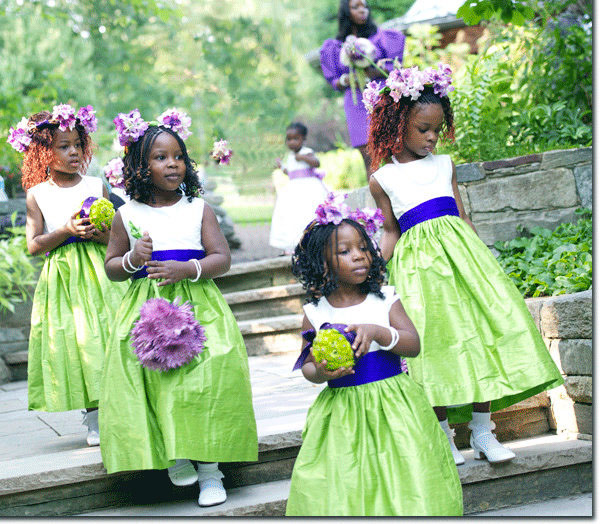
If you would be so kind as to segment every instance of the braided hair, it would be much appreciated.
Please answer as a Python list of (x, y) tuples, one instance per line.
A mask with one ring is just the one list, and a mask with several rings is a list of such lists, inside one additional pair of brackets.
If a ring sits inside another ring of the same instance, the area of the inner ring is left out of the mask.
[(454, 117), (449, 98), (435, 94), (432, 86), (426, 85), (417, 101), (403, 95), (396, 103), (388, 93), (382, 95), (374, 107), (371, 115), (368, 136), (368, 153), (371, 159), (371, 169), (375, 170), (380, 167), (381, 162), (387, 160), (393, 155), (398, 155), (404, 149), (409, 113), (417, 104), (440, 104), (444, 114), (444, 121), (442, 127), (442, 139), (448, 141), (454, 141)]
[(320, 298), (329, 296), (338, 286), (337, 275), (325, 264), (327, 251), (337, 244), (337, 231), (341, 224), (348, 224), (357, 230), (367, 246), (371, 259), (371, 266), (366, 280), (359, 285), (359, 290), (364, 293), (375, 293), (379, 298), (384, 298), (381, 288), (385, 277), (386, 265), (379, 249), (367, 234), (362, 225), (351, 219), (344, 219), (337, 225), (333, 223), (323, 224), (313, 221), (306, 229), (292, 256), (292, 272), (307, 292), (306, 302), (316, 304)]
[(189, 201), (200, 194), (204, 193), (195, 168), (196, 164), (189, 156), (184, 142), (176, 132), (167, 127), (162, 126), (150, 125), (142, 137), (127, 148), (123, 161), (124, 165), (123, 174), (126, 194), (131, 198), (142, 203), (153, 202), (151, 177), (148, 160), (151, 150), (156, 139), (161, 133), (168, 133), (176, 139), (183, 155), (186, 170), (184, 179), (177, 191), (187, 196)]
[[(49, 179), (48, 167), (54, 159), (54, 154), (52, 150), (52, 143), (58, 130), (59, 124), (46, 123), (35, 128), (31, 136), (31, 142), (24, 153), (23, 162), (21, 169), (22, 175), (21, 183), (24, 191)], [(84, 175), (91, 160), (93, 144), (91, 138), (82, 125), (76, 123), (75, 128), (78, 133), (82, 150), (82, 164), (80, 170), (80, 174)], [(28, 123), (33, 124), (50, 120), (53, 114), (45, 110), (29, 116)]]

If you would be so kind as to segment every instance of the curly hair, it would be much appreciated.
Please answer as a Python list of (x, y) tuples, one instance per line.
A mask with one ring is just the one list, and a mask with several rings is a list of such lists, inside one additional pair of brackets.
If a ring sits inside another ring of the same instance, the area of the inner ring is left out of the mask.
[[(350, 0), (340, 0), (338, 12), (338, 34), (336, 35), (336, 39), (343, 42), (348, 35), (352, 33), (353, 25), (350, 13), (350, 8), (349, 6)], [(357, 37), (368, 38), (377, 32), (377, 25), (372, 20), (370, 8), (369, 10), (369, 14), (365, 23), (359, 26), (356, 26), (357, 32)]]
[(380, 299), (384, 297), (381, 288), (385, 277), (386, 265), (380, 251), (367, 234), (363, 226), (351, 219), (345, 219), (337, 225), (330, 223), (324, 225), (314, 221), (307, 227), (292, 257), (292, 272), (307, 292), (306, 302), (316, 304), (322, 296), (328, 297), (338, 286), (337, 276), (325, 263), (327, 250), (337, 243), (337, 232), (340, 225), (344, 223), (348, 224), (357, 230), (366, 244), (372, 260), (370, 269), (365, 281), (359, 285), (359, 290), (364, 293), (375, 293)]
[(441, 105), (444, 115), (444, 119), (441, 136), (444, 141), (454, 141), (454, 117), (449, 98), (445, 96), (441, 97), (435, 94), (431, 86), (426, 86), (417, 101), (403, 95), (398, 102), (394, 102), (389, 93), (382, 94), (379, 100), (375, 105), (371, 115), (368, 136), (368, 153), (371, 159), (371, 170), (377, 170), (382, 162), (387, 160), (393, 155), (399, 154), (403, 149), (406, 136), (409, 112), (417, 105), (437, 104)]
[(140, 139), (129, 146), (123, 159), (124, 164), (123, 173), (126, 194), (131, 198), (142, 203), (154, 202), (152, 189), (151, 176), (148, 163), (148, 159), (155, 140), (162, 133), (168, 133), (176, 139), (184, 157), (186, 173), (181, 186), (177, 191), (187, 196), (189, 201), (200, 194), (204, 193), (197, 174), (196, 164), (189, 156), (184, 142), (177, 133), (167, 127), (151, 125)]
[(302, 137), (306, 138), (308, 133), (308, 128), (301, 122), (292, 122), (291, 124), (287, 126), (286, 131), (287, 131), (292, 129), (297, 131)]
[[(22, 174), (22, 187), (26, 191), (30, 188), (43, 182), (49, 179), (48, 167), (54, 159), (54, 154), (52, 150), (52, 143), (58, 129), (58, 124), (46, 124), (35, 128), (31, 137), (31, 142), (24, 154), (23, 162), (21, 170)], [(76, 124), (75, 128), (77, 131), (81, 142), (83, 159), (80, 174), (85, 174), (91, 160), (93, 144), (90, 136), (81, 125)], [(52, 114), (46, 110), (32, 115), (28, 120), (28, 124), (34, 124), (51, 118)]]

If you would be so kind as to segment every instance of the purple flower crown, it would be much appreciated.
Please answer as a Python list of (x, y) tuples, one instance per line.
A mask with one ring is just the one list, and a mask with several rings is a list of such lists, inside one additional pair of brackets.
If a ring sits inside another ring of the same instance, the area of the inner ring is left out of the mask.
[(382, 212), (379, 208), (374, 209), (368, 208), (350, 210), (349, 206), (343, 202), (348, 196), (347, 194), (337, 195), (333, 193), (329, 193), (326, 198), (316, 209), (316, 218), (310, 225), (318, 224), (325, 225), (331, 223), (338, 225), (345, 219), (350, 219), (362, 225), (370, 238), (372, 239), (377, 230), (384, 224), (385, 218)]
[(77, 124), (81, 125), (88, 134), (97, 131), (97, 120), (95, 115), (95, 111), (91, 105), (83, 106), (76, 113), (74, 108), (68, 104), (61, 104), (53, 107), (51, 118), (36, 122), (31, 121), (24, 116), (16, 126), (10, 128), (7, 142), (17, 151), (22, 153), (26, 151), (31, 143), (34, 132), (39, 128), (45, 125), (54, 125), (58, 124), (59, 131), (73, 130)]
[(189, 128), (191, 125), (191, 118), (185, 113), (174, 108), (168, 109), (158, 116), (156, 121), (145, 122), (137, 108), (127, 113), (120, 113), (114, 118), (113, 122), (115, 125), (120, 145), (126, 147), (137, 141), (143, 136), (150, 125), (159, 125), (169, 128), (175, 132), (184, 140), (191, 135)]
[(451, 84), (452, 70), (448, 64), (439, 63), (437, 69), (430, 67), (420, 71), (417, 66), (410, 68), (401, 68), (396, 60), (393, 68), (385, 82), (385, 86), (381, 89), (376, 81), (369, 82), (363, 92), (363, 102), (368, 112), (372, 113), (374, 107), (380, 99), (382, 95), (388, 93), (396, 103), (403, 97), (409, 97), (413, 100), (417, 100), (426, 86), (432, 86), (435, 94), (441, 97), (447, 96), (454, 88)]

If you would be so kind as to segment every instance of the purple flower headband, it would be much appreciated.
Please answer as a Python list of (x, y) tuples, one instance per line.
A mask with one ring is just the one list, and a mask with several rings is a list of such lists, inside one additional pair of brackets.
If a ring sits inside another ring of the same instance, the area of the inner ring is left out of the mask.
[(385, 86), (382, 89), (376, 81), (369, 82), (363, 92), (363, 102), (368, 112), (372, 113), (374, 107), (380, 99), (383, 94), (388, 93), (396, 103), (403, 97), (409, 97), (413, 100), (417, 100), (426, 86), (432, 86), (435, 94), (441, 97), (447, 96), (455, 88), (451, 85), (452, 79), (451, 80), (452, 71), (449, 65), (440, 63), (437, 69), (430, 67), (420, 72), (416, 66), (411, 68), (399, 68), (395, 62), (395, 67), (389, 74), (385, 82)]
[(346, 194), (337, 196), (333, 193), (329, 193), (326, 198), (316, 209), (316, 218), (312, 224), (319, 224), (324, 225), (331, 223), (338, 225), (345, 219), (350, 219), (362, 225), (370, 238), (372, 239), (377, 230), (383, 225), (385, 218), (382, 212), (379, 208), (373, 209), (369, 208), (357, 209), (351, 211), (349, 207), (344, 201), (348, 195)]
[(143, 136), (150, 125), (159, 125), (169, 128), (175, 132), (184, 140), (191, 135), (189, 128), (191, 125), (191, 118), (185, 113), (174, 108), (168, 109), (158, 116), (156, 121), (145, 122), (137, 108), (127, 113), (120, 113), (115, 117), (113, 121), (115, 125), (120, 145), (126, 148), (138, 140)]
[(53, 107), (51, 118), (36, 122), (31, 122), (29, 118), (23, 117), (16, 127), (11, 127), (7, 141), (15, 150), (22, 153), (26, 151), (31, 143), (34, 132), (39, 128), (45, 125), (54, 125), (58, 124), (59, 131), (73, 130), (77, 124), (81, 125), (88, 134), (97, 131), (97, 120), (95, 115), (95, 111), (91, 105), (83, 106), (76, 113), (74, 108), (67, 104), (61, 104)]
[(234, 152), (230, 149), (227, 141), (222, 139), (214, 142), (212, 151), (211, 152), (211, 157), (219, 164), (228, 164)]
[(109, 183), (113, 187), (124, 188), (123, 172), (124, 164), (122, 159), (119, 157), (113, 159), (109, 161), (103, 169), (105, 175)]

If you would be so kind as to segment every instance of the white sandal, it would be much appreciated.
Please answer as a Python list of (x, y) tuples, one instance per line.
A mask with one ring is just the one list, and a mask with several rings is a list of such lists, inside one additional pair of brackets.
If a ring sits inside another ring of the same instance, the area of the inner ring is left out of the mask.
[(495, 434), (491, 432), (496, 427), (494, 422), (487, 418), (483, 423), (470, 421), (468, 426), (471, 430), (470, 443), (474, 453), (474, 458), (478, 460), (485, 458), (491, 463), (500, 463), (510, 461), (516, 457), (515, 453), (498, 442)]
[(194, 484), (197, 479), (197, 474), (195, 468), (189, 460), (185, 459), (176, 459), (176, 464), (167, 469), (168, 475), (172, 483), (176, 486), (188, 486)]
[(212, 506), (224, 503), (227, 498), (226, 492), (221, 479), (224, 477), (223, 473), (219, 470), (216, 463), (204, 464), (198, 463), (198, 473), (197, 477), (199, 482), (200, 491), (198, 501), (199, 506), (203, 507)]

